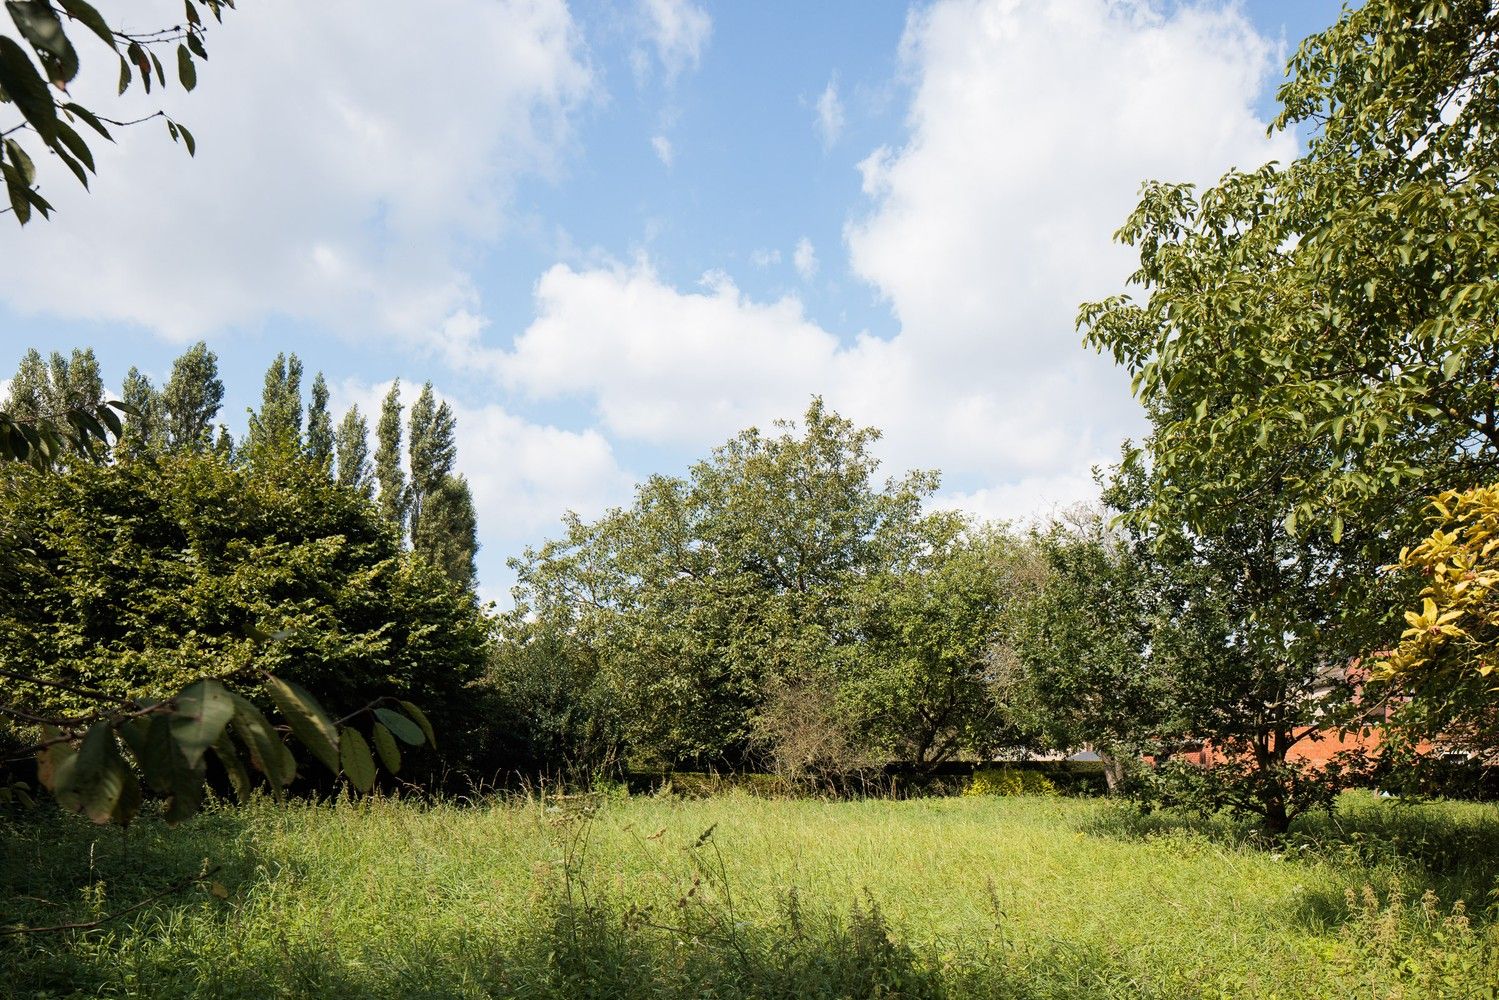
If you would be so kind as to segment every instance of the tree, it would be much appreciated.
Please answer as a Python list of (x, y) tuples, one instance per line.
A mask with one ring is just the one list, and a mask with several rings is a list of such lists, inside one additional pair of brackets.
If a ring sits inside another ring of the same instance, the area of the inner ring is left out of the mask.
[(67, 29), (75, 25), (85, 28), (114, 54), (120, 65), (119, 92), (123, 93), (137, 78), (149, 94), (153, 78), (165, 89), (166, 72), (157, 50), (175, 48), (176, 75), (185, 91), (195, 87), (198, 61), (206, 58), (207, 27), (199, 10), (208, 12), (221, 21), (223, 8), (233, 8), (233, 0), (185, 0), (185, 22), (159, 30), (134, 33), (115, 31), (97, 9), (84, 0), (28, 0), (6, 4), (16, 35), (0, 34), (0, 85), (20, 119), (0, 130), (4, 138), (0, 161), (12, 211), (21, 225), (30, 220), (33, 209), (48, 217), (53, 207), (41, 194), (31, 151), (37, 151), (32, 139), (58, 159), (86, 188), (95, 169), (92, 152), (75, 124), (113, 142), (109, 126), (125, 127), (156, 119), (163, 120), (172, 139), (183, 143), (191, 156), (196, 149), (194, 137), (183, 125), (160, 111), (132, 122), (119, 121), (77, 103), (67, 88), (80, 69), (80, 55)]
[(477, 551), (476, 521), (471, 494), (466, 481), (453, 473), (456, 457), (456, 421), (447, 402), (437, 403), (431, 382), (426, 382), (411, 410), (409, 448), (411, 483), (407, 492), (408, 526), (413, 549), (444, 572), (458, 587), (471, 587), (474, 579), (473, 559)]
[[(1202, 527), (1193, 527), (1184, 512), (1170, 508), (1170, 487), (1131, 448), (1103, 494), (1126, 534), (1121, 551), (1098, 553), (1085, 534), (1081, 552), (1071, 540), (1053, 558), (1060, 590), (1042, 597), (1042, 638), (1066, 644), (1036, 656), (1031, 642), (1033, 675), (1046, 705), (1074, 699), (1080, 735), (1104, 745), (1146, 747), (1158, 761), (1150, 780), (1132, 790), (1146, 799), (1210, 810), (1226, 807), (1258, 818), (1267, 833), (1279, 837), (1299, 814), (1330, 803), (1360, 762), (1351, 752), (1322, 767), (1298, 760), (1296, 750), (1322, 738), (1346, 719), (1357, 686), (1347, 667), (1359, 653), (1365, 632), (1344, 608), (1341, 579), (1374, 569), (1347, 564), (1358, 545), (1340, 546), (1326, 530), (1291, 534), (1275, 501), (1244, 502)], [(1188, 742), (1204, 744), (1212, 766), (1170, 760)], [(1056, 602), (1073, 596), (1110, 602), (1070, 610)], [(1099, 614), (1117, 615), (1121, 635), (1112, 641)], [(1119, 562), (1100, 566), (1104, 580), (1078, 580), (1102, 558)]]
[(174, 361), (171, 374), (161, 394), (161, 407), (164, 413), (168, 446), (175, 450), (203, 451), (211, 447), (213, 442), (213, 424), (222, 405), (224, 386), (218, 375), (217, 356), (200, 340)]
[[(1359, 535), (1356, 570), (1340, 579), (1344, 608), (1366, 619), (1365, 650), (1390, 644), (1420, 582), (1367, 572), (1419, 537), (1429, 495), (1478, 489), (1499, 477), (1499, 277), (1499, 178), (1488, 137), (1499, 124), (1499, 10), (1480, 0), (1417, 4), (1398, 0), (1368, 0), (1302, 43), (1291, 63), (1276, 128), (1310, 127), (1307, 154), (1284, 168), (1230, 174), (1209, 190), (1153, 182), (1118, 236), (1140, 251), (1140, 267), (1130, 283), (1146, 294), (1142, 302), (1124, 295), (1083, 307), (1080, 320), (1091, 343), (1131, 369), (1139, 398), (1171, 415), (1150, 441), (1150, 460), (1169, 490), (1157, 496), (1199, 524), (1209, 524), (1236, 505), (1277, 503), (1291, 531)], [(1441, 731), (1444, 712), (1469, 704), (1460, 690), (1450, 699), (1439, 684), (1420, 684), (1418, 701), (1399, 714), (1429, 731)]]
[(1023, 666), (1025, 693), (1047, 742), (1061, 750), (1091, 746), (1103, 761), (1109, 790), (1119, 790), (1134, 760), (1161, 734), (1186, 728), (1173, 704), (1171, 677), (1151, 657), (1153, 629), (1167, 610), (1163, 605), (1167, 589), (1156, 585), (1151, 572), (1153, 561), (1148, 541), (1139, 533), (1114, 524), (1104, 511), (1077, 510), (1069, 518), (1032, 531), (1032, 544), (1046, 571), (1033, 591), (1015, 633), (1015, 648)]
[[(287, 712), (278, 684), (293, 684), (332, 718), (397, 699), (420, 704), (450, 733), (454, 751), (463, 755), (475, 720), (465, 688), (482, 667), (484, 627), (471, 601), (451, 592), (428, 566), (403, 554), (387, 527), (364, 498), (341, 487), (305, 461), (231, 465), (212, 453), (163, 454), (154, 462), (79, 467), (64, 475), (43, 475), (14, 467), (0, 471), (0, 517), (18, 541), (6, 567), (9, 580), (0, 604), (0, 662), (10, 665), (2, 713), (21, 719), (109, 721), (116, 732), (124, 722), (112, 708), (172, 697), (209, 675), (258, 706)], [(330, 767), (355, 769), (342, 755), (331, 757)], [(57, 727), (81, 736), (84, 722)]]
[(775, 436), (748, 429), (693, 466), (686, 478), (653, 476), (640, 486), (631, 508), (611, 511), (592, 524), (569, 516), (565, 536), (517, 559), (517, 619), (542, 623), (597, 660), (599, 677), (624, 721), (623, 741), (641, 759), (660, 763), (735, 766), (753, 758), (754, 719), (776, 686), (814, 684), (835, 691), (840, 665), (861, 639), (852, 593), (870, 575), (911, 566), (925, 542), (921, 503), (936, 487), (936, 474), (918, 473), (879, 485), (871, 447), (880, 435), (829, 412), (818, 398), (811, 403), (800, 426), (782, 421)]
[(1026, 542), (997, 527), (971, 528), (954, 516), (928, 518), (929, 542), (914, 566), (894, 568), (871, 577), (861, 589), (864, 638), (839, 680), (838, 699), (861, 743), (880, 759), (904, 762), (922, 776), (961, 753), (986, 757), (1003, 748), (1024, 746), (1032, 740), (1012, 706), (1019, 696), (1021, 676), (1012, 646), (1028, 595), (1042, 585), (1046, 571)]
[(458, 588), (471, 590), (475, 582), (475, 557), (478, 550), (476, 514), (467, 481), (463, 477), (450, 475), (442, 479), (436, 490), (426, 495), (423, 502), (424, 510), (418, 526), (413, 528), (412, 548), (415, 553), (425, 559)]
[(123, 402), (134, 412), (126, 421), (117, 449), (117, 455), (122, 458), (139, 459), (147, 455), (160, 452), (165, 446), (161, 395), (152, 386), (149, 379), (133, 365), (128, 371), (122, 387)]
[(73, 351), (71, 360), (54, 351), (49, 365), (34, 348), (23, 357), (0, 415), (0, 461), (19, 460), (44, 470), (60, 463), (95, 460), (107, 453), (111, 433), (117, 438), (124, 429), (120, 418), (129, 408), (119, 401), (103, 400), (98, 365), (91, 350)]
[(337, 479), (340, 484), (359, 493), (368, 499), (373, 497), (373, 484), (368, 457), (368, 430), (367, 423), (356, 404), (347, 411), (335, 434)]
[(401, 462), (401, 421), (400, 384), (397, 378), (383, 400), (380, 418), (377, 427), (377, 444), (374, 474), (379, 487), (378, 504), (387, 521), (395, 527), (398, 536), (404, 532), (409, 501), (404, 471)]
[(319, 371), (314, 379), (308, 413), (307, 452), (314, 463), (331, 473), (334, 447), (334, 433), (327, 407), (329, 393), (323, 374)]
[(302, 453), (303, 412), (300, 386), (303, 367), (299, 358), (294, 353), (288, 356), (279, 353), (265, 374), (261, 409), (249, 413), (249, 429), (244, 448), (252, 457), (263, 454), (297, 455)]
[[(1338, 538), (1349, 521), (1361, 520), (1386, 559), (1417, 529), (1426, 494), (1488, 482), (1499, 472), (1499, 429), (1494, 389), (1499, 373), (1499, 200), (1493, 196), (1499, 180), (1488, 137), (1499, 124), (1499, 14), (1486, 0), (1427, 3), (1371, 0), (1345, 9), (1336, 25), (1303, 41), (1291, 62), (1275, 128), (1310, 127), (1307, 154), (1286, 167), (1230, 174), (1201, 194), (1188, 185), (1150, 183), (1118, 238), (1140, 251), (1140, 267), (1131, 280), (1143, 302), (1127, 294), (1084, 306), (1079, 319), (1090, 343), (1129, 367), (1138, 397), (1148, 404), (1170, 398), (1173, 417), (1152, 438), (1151, 459), (1194, 520), (1208, 519), (1245, 497), (1279, 496), (1289, 525), (1323, 524)], [(1324, 462), (1298, 461), (1308, 449), (1328, 455)]]

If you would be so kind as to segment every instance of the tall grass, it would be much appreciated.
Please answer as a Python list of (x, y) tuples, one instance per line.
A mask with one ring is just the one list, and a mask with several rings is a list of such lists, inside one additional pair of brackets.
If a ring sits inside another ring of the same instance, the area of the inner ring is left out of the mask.
[(20, 819), (0, 828), (0, 925), (74, 922), (108, 915), (211, 863), (227, 899), (198, 887), (87, 931), (0, 938), (0, 975), (23, 996), (256, 997), (1197, 997), (1496, 997), (1499, 945), (1489, 906), (1499, 872), (1499, 816), (1491, 806), (1397, 804), (1347, 795), (1334, 817), (1308, 820), (1283, 844), (1266, 848), (1237, 827), (1134, 815), (1101, 801), (1037, 797), (835, 802), (776, 800), (730, 795), (704, 800), (646, 797), (424, 805), (388, 800), (216, 810), (176, 832), (144, 822), (123, 836), (59, 816)]

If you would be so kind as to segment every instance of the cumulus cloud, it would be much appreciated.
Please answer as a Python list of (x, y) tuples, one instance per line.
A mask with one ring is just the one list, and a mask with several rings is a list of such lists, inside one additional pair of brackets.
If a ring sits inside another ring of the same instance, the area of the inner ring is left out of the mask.
[[(668, 82), (672, 82), (683, 72), (697, 67), (711, 34), (712, 22), (706, 11), (690, 0), (642, 0), (641, 11), (646, 29), (646, 35), (664, 72)], [(637, 56), (633, 65), (638, 78), (646, 71), (646, 64)]]
[[(343, 329), (411, 337), (423, 334), (457, 309), (478, 307), (475, 287), (463, 265), (466, 251), (503, 231), (512, 183), (520, 174), (551, 171), (569, 140), (572, 114), (592, 93), (593, 75), (563, 0), (361, 0), (265, 0), (231, 12), (212, 32), (197, 91), (113, 96), (116, 62), (84, 32), (80, 41), (84, 69), (74, 91), (126, 118), (162, 105), (192, 128), (198, 143), (194, 160), (156, 124), (115, 131), (120, 144), (95, 143), (100, 173), (87, 194), (50, 158), (38, 157), (45, 194), (59, 210), (52, 222), (0, 227), (0, 251), (9, 263), (0, 276), (0, 296), (22, 311), (134, 323), (182, 341), (228, 327), (255, 327), (273, 313)], [(181, 4), (153, 0), (132, 6), (131, 25), (171, 25), (181, 18)]]
[[(869, 154), (861, 166), (868, 208), (845, 229), (852, 268), (888, 302), (901, 327), (894, 339), (841, 338), (810, 319), (797, 297), (755, 302), (720, 273), (698, 289), (674, 288), (645, 263), (547, 271), (536, 288), (537, 318), (496, 365), (511, 387), (542, 398), (572, 397), (592, 402), (606, 431), (620, 439), (702, 448), (746, 425), (800, 412), (813, 392), (856, 420), (885, 428), (884, 454), (895, 467), (941, 466), (954, 486), (948, 498), (999, 517), (1092, 494), (1089, 466), (1114, 459), (1121, 436), (1139, 433), (1143, 423), (1120, 372), (1082, 347), (1074, 323), (1078, 303), (1119, 289), (1131, 268), (1130, 254), (1110, 241), (1147, 177), (1210, 181), (1225, 169), (1294, 156), (1292, 139), (1267, 136), (1254, 108), (1270, 69), (1271, 47), (1236, 10), (1089, 0), (944, 0), (910, 16), (900, 54), (912, 88), (904, 143)], [(817, 259), (808, 240), (794, 260), (806, 278)]]
[(819, 265), (814, 246), (808, 237), (803, 236), (799, 239), (794, 248), (792, 258), (796, 271), (804, 281), (809, 281), (816, 275)]
[(836, 77), (829, 82), (815, 104), (816, 113), (815, 126), (825, 149), (830, 149), (842, 135), (845, 123), (844, 108), (838, 93)]

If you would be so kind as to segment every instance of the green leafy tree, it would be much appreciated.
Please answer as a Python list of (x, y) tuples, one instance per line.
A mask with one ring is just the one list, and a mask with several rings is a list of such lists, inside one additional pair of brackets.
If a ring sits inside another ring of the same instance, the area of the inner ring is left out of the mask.
[(129, 409), (119, 401), (102, 399), (102, 379), (92, 350), (75, 350), (69, 359), (55, 351), (47, 363), (34, 348), (23, 357), (9, 390), (4, 410), (0, 410), (0, 461), (21, 460), (41, 470), (58, 465), (99, 459), (107, 454), (111, 435), (118, 438), (124, 428), (119, 416)]
[(302, 363), (296, 355), (278, 354), (265, 376), (260, 410), (249, 413), (249, 428), (244, 450), (253, 457), (266, 454), (295, 455), (302, 453), (303, 410), (301, 392)]
[(1103, 760), (1109, 790), (1119, 790), (1134, 762), (1161, 734), (1184, 729), (1169, 674), (1151, 658), (1152, 634), (1165, 609), (1166, 588), (1155, 585), (1155, 564), (1146, 538), (1115, 525), (1103, 511), (1077, 510), (1065, 519), (1032, 531), (1032, 546), (1046, 568), (1039, 585), (1032, 591), (1014, 634), (1015, 650), (1023, 666), (1025, 703), (1031, 710), (1034, 724), (1052, 747), (1069, 750), (1090, 746)]
[(381, 414), (377, 426), (377, 446), (375, 454), (374, 476), (379, 487), (378, 502), (380, 510), (388, 522), (394, 526), (399, 537), (405, 530), (409, 501), (405, 473), (402, 464), (400, 382), (396, 380), (382, 402)]
[[(1370, 527), (1370, 540), (1414, 534), (1428, 493), (1491, 482), (1499, 471), (1499, 428), (1494, 387), (1499, 379), (1499, 204), (1490, 135), (1499, 124), (1499, 13), (1484, 0), (1431, 3), (1373, 0), (1346, 8), (1336, 25), (1303, 41), (1291, 62), (1275, 128), (1308, 128), (1307, 153), (1286, 167), (1231, 173), (1205, 192), (1180, 184), (1151, 183), (1118, 237), (1140, 253), (1130, 293), (1083, 307), (1080, 320), (1089, 342), (1128, 367), (1142, 402), (1170, 401), (1171, 417), (1152, 438), (1151, 459), (1174, 491), (1171, 501), (1200, 521), (1246, 497), (1277, 497), (1292, 528), (1316, 521), (1338, 536), (1355, 519)], [(1312, 463), (1297, 457), (1311, 450), (1326, 458)], [(1386, 560), (1400, 546), (1384, 540)]]
[(137, 79), (148, 94), (154, 84), (166, 88), (167, 72), (160, 53), (166, 53), (184, 90), (194, 89), (199, 61), (207, 59), (205, 11), (218, 20), (234, 0), (185, 0), (183, 22), (159, 30), (118, 32), (94, 6), (84, 0), (25, 0), (7, 3), (11, 31), (0, 31), (0, 86), (14, 119), (0, 128), (0, 164), (9, 198), (9, 211), (24, 225), (35, 211), (46, 217), (53, 208), (43, 195), (33, 157), (43, 151), (66, 167), (86, 188), (95, 169), (94, 157), (83, 130), (113, 142), (111, 127), (122, 128), (158, 119), (164, 121), (169, 135), (193, 154), (197, 145), (189, 129), (160, 111), (127, 123), (108, 116), (96, 103), (92, 109), (77, 102), (68, 87), (80, 70), (79, 37), (100, 56), (105, 45), (119, 65), (119, 94), (123, 94)]
[(165, 445), (161, 396), (155, 389), (148, 378), (133, 365), (128, 371), (122, 386), (123, 401), (133, 413), (125, 422), (116, 451), (119, 458), (137, 459), (161, 451)]
[(213, 445), (213, 426), (222, 405), (224, 386), (218, 375), (217, 356), (200, 340), (174, 361), (171, 374), (161, 394), (161, 403), (169, 447), (175, 450), (203, 451)]
[(871, 448), (879, 432), (855, 426), (814, 400), (800, 426), (784, 421), (775, 436), (748, 429), (693, 466), (686, 478), (654, 476), (639, 487), (631, 508), (611, 511), (592, 524), (570, 516), (565, 536), (518, 560), (517, 617), (543, 623), (597, 660), (599, 678), (625, 721), (623, 738), (630, 753), (663, 763), (735, 765), (751, 759), (754, 721), (775, 686), (809, 684), (834, 691), (841, 661), (859, 640), (859, 621), (851, 595), (872, 574), (910, 565), (923, 544), (922, 502), (936, 486), (935, 474), (921, 473), (879, 484)]
[[(1347, 616), (1340, 584), (1356, 545), (1339, 546), (1326, 530), (1294, 534), (1287, 530), (1277, 502), (1242, 503), (1203, 528), (1193, 528), (1182, 513), (1167, 520), (1160, 478), (1141, 464), (1139, 452), (1129, 452), (1103, 495), (1127, 534), (1121, 550), (1105, 555), (1120, 565), (1098, 567), (1113, 578), (1088, 582), (1063, 574), (1089, 571), (1102, 554), (1082, 550), (1077, 566), (1069, 571), (1065, 549), (1054, 556), (1062, 588), (1042, 603), (1042, 640), (1064, 644), (1033, 658), (1034, 677), (1049, 705), (1076, 704), (1073, 716), (1086, 739), (1104, 745), (1145, 747), (1158, 765), (1134, 791), (1148, 800), (1209, 810), (1224, 808), (1256, 817), (1271, 836), (1283, 835), (1297, 815), (1326, 805), (1364, 763), (1350, 752), (1323, 766), (1302, 761), (1295, 751), (1323, 738), (1348, 717), (1356, 687), (1348, 667), (1360, 650), (1364, 632)], [(1188, 743), (1204, 744), (1213, 759), (1209, 768), (1171, 758)], [(1122, 636), (1112, 643), (1096, 614), (1117, 613)], [(1070, 611), (1053, 601), (1074, 596), (1112, 602)], [(1131, 729), (1129, 712), (1141, 710)]]
[(7, 565), (10, 584), (0, 602), (0, 663), (27, 665), (6, 684), (6, 707), (19, 719), (93, 719), (105, 707), (172, 697), (208, 674), (264, 708), (277, 701), (269, 676), (296, 685), (336, 717), (389, 697), (420, 704), (453, 733), (451, 747), (460, 760), (475, 720), (464, 688), (482, 667), (485, 628), (471, 600), (452, 592), (423, 561), (409, 558), (366, 499), (339, 486), (307, 462), (231, 465), (212, 453), (177, 453), (151, 462), (79, 467), (64, 475), (40, 475), (15, 465), (0, 471), (0, 517), (18, 542)]
[(320, 371), (315, 377), (311, 389), (308, 414), (307, 453), (314, 463), (331, 473), (334, 449), (334, 433), (327, 407), (329, 392), (323, 375)]
[(409, 425), (409, 462), (411, 482), (408, 494), (408, 525), (413, 542), (422, 535), (421, 522), (428, 499), (439, 491), (446, 480), (452, 476), (456, 458), (455, 419), (447, 402), (437, 403), (431, 382), (426, 382), (412, 407)]
[(471, 494), (466, 480), (460, 476), (449, 475), (440, 481), (435, 491), (426, 494), (423, 501), (423, 512), (419, 522), (414, 522), (412, 543), (413, 551), (441, 571), (446, 578), (461, 589), (472, 589), (475, 583), (475, 557), (479, 546), (477, 538), (477, 518)]
[(893, 567), (868, 579), (857, 598), (862, 606), (864, 636), (839, 680), (838, 699), (853, 728), (879, 759), (901, 761), (923, 776), (961, 753), (986, 757), (1005, 747), (1022, 747), (1033, 741), (1023, 714), (1015, 711), (1022, 678), (1012, 645), (1029, 595), (1044, 584), (1045, 568), (1025, 541), (999, 528), (967, 528), (957, 517), (934, 517), (926, 520), (931, 543), (912, 566)]
[(368, 425), (356, 404), (347, 411), (335, 433), (337, 479), (340, 484), (368, 498), (373, 498), (373, 481), (368, 455)]

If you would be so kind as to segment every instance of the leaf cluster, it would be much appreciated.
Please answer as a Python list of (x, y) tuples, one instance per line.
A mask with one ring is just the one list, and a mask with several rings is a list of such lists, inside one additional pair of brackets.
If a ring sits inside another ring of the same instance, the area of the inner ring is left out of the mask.
[(36, 168), (26, 140), (32, 139), (64, 165), (86, 189), (96, 169), (94, 155), (80, 127), (108, 141), (115, 141), (109, 126), (122, 127), (157, 118), (164, 120), (172, 140), (182, 142), (191, 156), (197, 144), (190, 130), (161, 111), (135, 121), (118, 121), (72, 100), (68, 87), (79, 73), (81, 59), (74, 39), (80, 34), (93, 35), (92, 41), (106, 46), (119, 62), (118, 94), (123, 94), (137, 80), (148, 94), (154, 82), (165, 89), (168, 76), (159, 51), (170, 51), (179, 84), (190, 92), (197, 84), (197, 62), (207, 59), (205, 13), (221, 22), (224, 9), (234, 7), (234, 0), (184, 0), (184, 20), (180, 24), (149, 32), (126, 32), (115, 29), (93, 5), (83, 0), (7, 0), (5, 6), (16, 35), (0, 34), (0, 103), (15, 107), (21, 122), (0, 129), (0, 169), (9, 197), (9, 210), (23, 226), (35, 211), (47, 218), (54, 207), (40, 192)]

